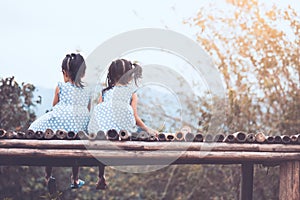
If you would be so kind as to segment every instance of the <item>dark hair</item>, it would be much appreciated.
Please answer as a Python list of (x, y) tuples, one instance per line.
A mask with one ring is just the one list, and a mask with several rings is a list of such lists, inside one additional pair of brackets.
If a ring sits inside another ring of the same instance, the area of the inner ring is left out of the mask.
[(137, 80), (142, 77), (142, 70), (141, 66), (136, 63), (132, 63), (129, 61), (125, 59), (118, 59), (114, 61), (113, 61), (108, 69), (107, 82), (108, 87), (102, 90), (102, 94), (106, 91), (112, 88), (118, 83), (125, 85), (125, 84), (129, 83), (132, 79), (133, 78), (135, 82), (136, 86), (137, 84)]
[(62, 63), (62, 70), (63, 70), (67, 73), (70, 78), (75, 84), (78, 88), (79, 87), (83, 88), (84, 86), (82, 80), (81, 80), (85, 74), (86, 66), (85, 62), (83, 57), (79, 54), (71, 53), (73, 54), (67, 54)]

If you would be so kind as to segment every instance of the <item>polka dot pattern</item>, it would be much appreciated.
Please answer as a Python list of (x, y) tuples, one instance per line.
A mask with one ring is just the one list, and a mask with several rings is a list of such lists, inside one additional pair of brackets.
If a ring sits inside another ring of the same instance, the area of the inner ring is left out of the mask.
[(134, 131), (136, 123), (131, 105), (130, 106), (132, 95), (136, 91), (136, 87), (131, 85), (125, 86), (116, 86), (109, 90), (105, 92), (103, 98), (103, 102), (99, 104), (94, 108), (88, 128), (89, 133), (93, 132), (94, 133), (100, 130), (105, 131), (112, 129), (119, 131), (125, 129), (125, 130)]
[(51, 111), (45, 114), (32, 123), (29, 129), (36, 131), (44, 131), (49, 128), (55, 131), (61, 129), (68, 131), (72, 131), (77, 132), (81, 130), (87, 131), (87, 126), (89, 122), (90, 117), (89, 113), (88, 106), (90, 99), (90, 93), (88, 89), (84, 88), (80, 88), (68, 82), (66, 83), (58, 83), (59, 91), (59, 102), (55, 105)]

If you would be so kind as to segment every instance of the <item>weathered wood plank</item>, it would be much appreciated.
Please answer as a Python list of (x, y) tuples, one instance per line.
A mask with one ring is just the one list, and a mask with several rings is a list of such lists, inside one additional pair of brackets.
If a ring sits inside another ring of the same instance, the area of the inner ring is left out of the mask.
[(213, 142), (209, 143), (201, 142), (153, 142), (131, 141), (119, 141), (97, 140), (49, 140), (9, 139), (0, 139), (0, 148), (16, 148), (49, 149), (91, 149), (114, 150), (125, 150), (148, 151), (164, 150), (167, 151), (180, 151), (184, 150), (191, 151), (236, 151), (259, 152), (300, 152), (300, 145), (292, 144), (288, 145), (282, 144), (263, 144), (247, 143), (243, 144), (237, 143), (223, 143)]
[(248, 162), (258, 163), (273, 162), (281, 162), (293, 160), (300, 160), (300, 153), (283, 152), (244, 152), (198, 151), (131, 151), (109, 150), (92, 150), (70, 149), (34, 149), (12, 148), (2, 149), (0, 151), (0, 157), (1, 161), (0, 164), (5, 164), (4, 161), (9, 160), (17, 163), (26, 160), (38, 160), (44, 158), (48, 160), (63, 159), (92, 159), (96, 158), (102, 161), (105, 161), (107, 165), (130, 165), (133, 163), (140, 165), (152, 165), (163, 164), (161, 165), (170, 164), (206, 164), (225, 163), (232, 164)]
[(253, 192), (253, 175), (254, 167), (253, 163), (243, 163), (241, 166), (242, 177), (241, 182), (241, 190), (240, 199), (243, 200), (252, 200)]
[(286, 199), (293, 200), (299, 200), (300, 198), (300, 173), (299, 175), (300, 169), (300, 162), (299, 160), (297, 161), (293, 161), (285, 162), (280, 164), (280, 183), (279, 196), (279, 200), (288, 200)]

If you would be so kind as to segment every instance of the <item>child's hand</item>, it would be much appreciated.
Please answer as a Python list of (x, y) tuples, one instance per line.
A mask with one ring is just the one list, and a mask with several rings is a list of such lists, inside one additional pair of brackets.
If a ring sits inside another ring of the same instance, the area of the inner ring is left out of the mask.
[(157, 130), (156, 130), (149, 128), (148, 127), (146, 131), (150, 134), (152, 134), (156, 136), (157, 138), (159, 133)]

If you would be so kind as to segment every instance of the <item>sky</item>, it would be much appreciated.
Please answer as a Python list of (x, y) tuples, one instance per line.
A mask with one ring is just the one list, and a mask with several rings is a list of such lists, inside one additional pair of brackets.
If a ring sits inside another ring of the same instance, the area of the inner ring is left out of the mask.
[[(1, 58), (0, 61), (0, 77), (6, 77), (14, 75), (18, 82), (28, 82), (40, 87), (49, 88), (55, 88), (58, 81), (62, 81), (61, 66), (62, 60), (67, 53), (73, 52), (78, 49), (86, 57), (98, 46), (110, 38), (121, 33), (132, 30), (142, 28), (158, 28), (169, 29), (180, 33), (194, 40), (196, 38), (193, 29), (183, 23), (183, 21), (196, 15), (199, 8), (203, 5), (210, 3), (216, 3), (220, 4), (225, 1), (219, 0), (210, 1), (206, 0), (147, 0), (89, 0), (85, 1), (73, 0), (28, 0), (24, 1), (20, 0), (0, 0), (0, 22), (1, 26), (0, 49)], [(293, 7), (299, 7), (297, 0), (279, 1), (274, 1), (283, 5), (291, 3)]]
[(14, 75), (18, 82), (26, 82), (31, 83), (37, 86), (48, 88), (55, 88), (58, 81), (62, 81), (61, 66), (62, 60), (67, 53), (73, 52), (78, 49), (86, 57), (98, 46), (111, 37), (121, 33), (135, 29), (144, 28), (157, 28), (170, 29), (185, 34), (187, 37), (194, 38), (189, 26), (183, 24), (183, 20), (195, 15), (203, 2), (175, 0), (153, 0), (149, 1), (133, 0), (109, 0), (105, 1), (101, 0), (89, 0), (85, 1), (69, 0), (53, 0), (49, 1), (33, 0), (0, 0), (0, 22), (1, 26), (0, 49), (1, 56), (0, 63), (0, 77), (6, 77)]

